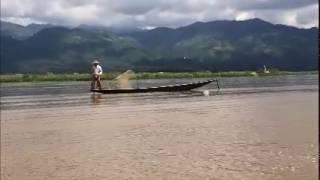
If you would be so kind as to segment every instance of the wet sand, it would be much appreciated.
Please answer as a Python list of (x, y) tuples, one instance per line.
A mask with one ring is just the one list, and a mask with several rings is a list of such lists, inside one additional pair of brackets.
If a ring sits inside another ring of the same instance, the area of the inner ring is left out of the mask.
[(164, 99), (149, 99), (136, 102), (125, 97), (120, 97), (109, 104), (99, 102), (108, 100), (110, 96), (102, 95), (91, 96), (92, 104), (83, 106), (13, 109), (1, 111), (1, 180), (79, 180), (164, 179), (175, 179), (250, 180), (314, 180), (318, 178), (318, 92), (296, 92), (287, 92), (214, 96), (176, 97)]

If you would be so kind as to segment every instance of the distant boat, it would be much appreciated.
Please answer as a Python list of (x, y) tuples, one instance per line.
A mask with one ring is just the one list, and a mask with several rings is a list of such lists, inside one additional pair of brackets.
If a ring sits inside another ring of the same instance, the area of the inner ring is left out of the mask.
[(129, 93), (142, 93), (161, 92), (170, 92), (185, 91), (189, 91), (206, 85), (212, 82), (216, 82), (219, 89), (219, 87), (218, 80), (214, 79), (214, 80), (201, 81), (192, 83), (184, 84), (179, 84), (163, 86), (154, 87), (140, 88), (136, 88), (116, 89), (105, 89), (97, 90), (99, 89), (91, 90), (91, 92), (94, 92), (106, 94), (110, 94)]

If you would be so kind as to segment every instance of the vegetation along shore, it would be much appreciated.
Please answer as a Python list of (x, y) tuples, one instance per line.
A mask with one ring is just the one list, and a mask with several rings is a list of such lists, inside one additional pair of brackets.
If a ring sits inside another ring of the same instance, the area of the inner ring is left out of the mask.
[[(254, 76), (274, 76), (279, 75), (302, 74), (318, 74), (318, 71), (308, 71), (298, 72), (280, 71), (276, 70), (274, 71), (270, 71), (270, 73), (257, 72), (253, 71), (239, 71), (217, 72), (204, 71), (202, 72), (140, 72), (134, 73), (130, 77), (130, 79), (159, 79), (182, 78), (180, 79), (187, 78), (208, 78), (227, 77), (231, 77)], [(90, 75), (85, 73), (61, 74), (48, 73), (46, 74), (4, 74), (0, 75), (0, 83), (11, 82), (29, 82), (50, 81), (90, 81)], [(123, 73), (121, 72), (107, 72), (102, 75), (103, 80), (113, 80)]]

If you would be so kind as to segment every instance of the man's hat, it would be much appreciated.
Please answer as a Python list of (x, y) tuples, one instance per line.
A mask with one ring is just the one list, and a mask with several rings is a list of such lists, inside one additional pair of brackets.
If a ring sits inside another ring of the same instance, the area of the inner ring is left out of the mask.
[(101, 63), (97, 60), (95, 60), (91, 63), (94, 64), (99, 64)]

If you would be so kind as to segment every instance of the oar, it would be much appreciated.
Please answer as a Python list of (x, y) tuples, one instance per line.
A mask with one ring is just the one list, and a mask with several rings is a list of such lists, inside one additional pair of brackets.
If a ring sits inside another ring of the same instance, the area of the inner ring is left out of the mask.
[(219, 82), (217, 78), (216, 81), (216, 82), (218, 89), (219, 91), (220, 89)]

